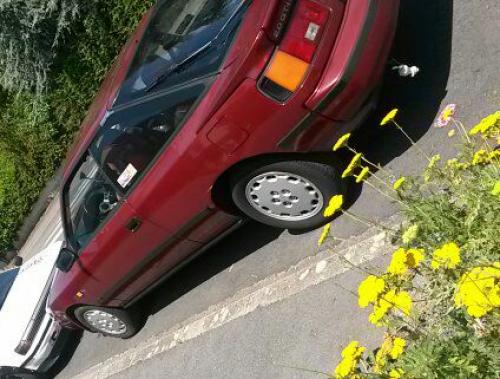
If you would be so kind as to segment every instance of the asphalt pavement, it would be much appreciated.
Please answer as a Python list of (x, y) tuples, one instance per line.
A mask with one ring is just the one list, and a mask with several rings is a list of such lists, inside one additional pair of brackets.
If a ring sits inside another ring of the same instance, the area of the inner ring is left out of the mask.
[[(69, 348), (57, 378), (101, 378), (112, 376), (118, 378), (319, 378), (313, 371), (328, 371), (334, 367), (343, 344), (353, 337), (369, 344), (377, 343), (381, 331), (367, 325), (366, 314), (358, 310), (351, 290), (355, 290), (361, 277), (357, 270), (344, 269), (334, 270), (335, 262), (329, 258), (346, 251), (339, 245), (332, 246), (331, 252), (319, 252), (316, 246), (319, 230), (296, 235), (250, 222), (193, 262), (146, 298), (141, 305), (151, 314), (145, 328), (133, 339), (122, 341), (86, 333)], [(457, 103), (457, 117), (469, 128), (486, 115), (500, 108), (500, 44), (500, 7), (497, 0), (401, 0), (402, 8), (393, 56), (398, 62), (419, 66), (421, 71), (416, 79), (401, 79), (391, 72), (386, 75), (380, 107), (356, 136), (356, 148), (398, 175), (408, 175), (419, 172), (426, 164), (418, 152), (394, 129), (377, 127), (379, 119), (394, 106), (400, 109), (399, 122), (428, 154), (440, 153), (445, 160), (455, 153), (457, 141), (447, 137), (447, 130), (433, 128), (433, 120), (447, 103)], [(333, 224), (333, 234), (356, 247), (354, 257), (364, 264), (379, 266), (391, 248), (384, 245), (371, 255), (357, 242), (374, 232), (349, 218), (341, 215)], [(397, 213), (397, 207), (368, 186), (351, 188), (352, 204), (350, 211), (382, 222)], [(57, 202), (53, 202), (20, 253), (25, 257), (36, 253), (49, 243), (62, 238)], [(330, 274), (306, 287), (300, 277), (308, 269), (320, 276), (326, 269)], [(263, 284), (281, 293), (268, 300), (270, 294), (259, 292)], [(291, 272), (296, 274), (283, 287), (281, 279)], [(253, 298), (252, 307), (240, 301)]]

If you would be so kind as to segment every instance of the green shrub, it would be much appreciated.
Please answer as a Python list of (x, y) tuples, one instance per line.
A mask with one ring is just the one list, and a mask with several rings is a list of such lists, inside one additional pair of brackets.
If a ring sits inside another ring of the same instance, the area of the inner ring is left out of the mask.
[(86, 2), (71, 0), (0, 0), (0, 84), (5, 88), (16, 91), (34, 88), (40, 92), (45, 86), (49, 69), (55, 55), (55, 47), (60, 43), (65, 31), (75, 19), (81, 5)]
[[(135, 0), (120, 0), (112, 2), (100, 0), (82, 1), (56, 1), (0, 0), (0, 75), (4, 88), (0, 90), (0, 167), (10, 168), (0, 173), (0, 251), (11, 246), (17, 230), (47, 181), (61, 163), (102, 80), (127, 37), (153, 1)], [(16, 25), (2, 24), (2, 19), (13, 13), (17, 14), (25, 9), (31, 10), (15, 22), (25, 22), (35, 14), (43, 14), (44, 19), (31, 31), (23, 34), (27, 39), (24, 43), (32, 47), (34, 55), (22, 65), (16, 65), (22, 49), (16, 45), (17, 57), (9, 61), (11, 52), (2, 50), (2, 43), (7, 43), (5, 29)], [(32, 88), (34, 84), (38, 88), (45, 87), (43, 91), (29, 91), (21, 89)], [(55, 7), (48, 13), (41, 12), (50, 4)], [(35, 28), (46, 28), (44, 33), (38, 35)], [(60, 42), (53, 48), (54, 41)]]

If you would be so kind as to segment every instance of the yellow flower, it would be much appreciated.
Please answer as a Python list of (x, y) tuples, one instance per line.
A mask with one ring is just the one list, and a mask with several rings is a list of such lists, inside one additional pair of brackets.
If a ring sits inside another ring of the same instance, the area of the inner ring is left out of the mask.
[(356, 367), (356, 363), (353, 359), (347, 358), (343, 358), (340, 363), (339, 363), (335, 369), (335, 378), (346, 378), (350, 376), (355, 369)]
[(491, 192), (492, 195), (496, 196), (500, 195), (500, 181), (497, 181), (494, 186)]
[(357, 153), (352, 159), (348, 166), (344, 171), (342, 175), (342, 178), (345, 178), (351, 175), (353, 170), (359, 166), (362, 156), (362, 154), (361, 153)]
[(455, 303), (457, 307), (464, 306), (468, 314), (474, 318), (478, 318), (482, 317), (494, 309), (500, 307), (500, 262), (495, 262), (492, 266), (484, 267), (477, 267), (462, 275), (457, 287), (457, 291), (455, 295)]
[(362, 346), (356, 341), (352, 341), (344, 348), (341, 354), (343, 359), (335, 369), (335, 378), (343, 378), (352, 377), (352, 375), (355, 371), (360, 359), (362, 355), (366, 348)]
[(333, 151), (336, 151), (346, 146), (351, 135), (352, 134), (348, 133), (346, 134), (345, 134), (341, 137), (340, 137), (336, 143), (333, 148)]
[(402, 291), (393, 296), (395, 297), (391, 299), (389, 299), (393, 301), (394, 307), (400, 311), (404, 314), (408, 316), (410, 313), (412, 308), (413, 302), (411, 297), (408, 292), (404, 291)]
[(481, 126), (482, 126), (480, 123), (475, 126), (469, 131), (469, 135), (474, 135), (478, 134), (481, 130)]
[(401, 248), (398, 248), (393, 254), (390, 264), (387, 269), (387, 272), (393, 275), (403, 275), (408, 271), (408, 267), (406, 262), (407, 260), (407, 255), (405, 249)]
[(407, 342), (403, 339), (398, 337), (394, 338), (387, 333), (381, 346), (378, 350), (375, 355), (375, 360), (374, 373), (380, 373), (385, 366), (387, 362), (387, 356), (394, 360), (398, 358), (403, 352)]
[(404, 371), (402, 369), (398, 368), (394, 369), (390, 369), (392, 370), (389, 372), (389, 378), (392, 379), (400, 379), (404, 373)]
[(369, 316), (369, 321), (373, 324), (378, 327), (382, 325), (382, 320), (392, 307), (388, 302), (381, 302), (379, 301), (378, 303), (374, 305), (372, 313)]
[(383, 126), (392, 121), (393, 121), (397, 114), (399, 110), (397, 109), (393, 109), (384, 117), (380, 124), (380, 126)]
[(397, 359), (403, 352), (406, 345), (406, 341), (402, 338), (396, 337), (393, 342), (393, 344), (392, 348), (389, 353), (390, 357), (393, 359)]
[(387, 361), (387, 357), (392, 348), (393, 340), (391, 336), (387, 334), (386, 335), (383, 342), (378, 350), (375, 355), (375, 363), (374, 372), (376, 373), (380, 373), (384, 366), (386, 365)]
[(459, 162), (458, 159), (454, 158), (447, 161), (447, 166), (452, 169), (463, 170), (469, 168), (469, 164)]
[(358, 293), (359, 297), (358, 299), (358, 303), (361, 308), (365, 308), (371, 303), (375, 303), (383, 292), (385, 287), (385, 280), (374, 275), (370, 275), (361, 283), (358, 289)]
[(475, 135), (479, 133), (483, 134), (486, 137), (491, 136), (495, 133), (499, 132), (500, 115), (500, 111), (496, 111), (498, 112), (493, 113), (481, 120), (475, 127), (470, 130), (469, 135)]
[(455, 243), (451, 242), (443, 245), (443, 246), (435, 251), (433, 255), (433, 259), (430, 266), (434, 269), (440, 268), (442, 266), (446, 268), (454, 268), (461, 262), (460, 253), (460, 249)]
[(406, 274), (410, 268), (417, 268), (420, 264), (424, 257), (424, 253), (422, 249), (410, 249), (406, 251), (401, 247), (394, 252), (389, 267), (388, 265), (387, 273), (397, 276), (402, 276)]
[(428, 169), (432, 169), (437, 163), (438, 162), (440, 161), (441, 157), (439, 154), (437, 154), (432, 157), (431, 158), (428, 167)]
[(472, 161), (472, 165), (481, 165), (486, 164), (490, 162), (490, 155), (486, 150), (482, 149), (481, 149), (474, 154)]
[(400, 178), (395, 182), (393, 186), (394, 190), (399, 190), (401, 186), (405, 183), (406, 179), (405, 177), (402, 177)]
[(318, 241), (318, 246), (324, 245), (323, 244), (324, 242), (329, 235), (331, 229), (331, 225), (330, 223), (326, 225), (325, 225), (323, 229), (322, 233)]
[(382, 320), (392, 308), (396, 308), (399, 311), (406, 315), (410, 314), (412, 307), (412, 301), (411, 297), (408, 292), (402, 291), (397, 293), (393, 288), (380, 297), (376, 304), (374, 305), (373, 310), (369, 317), (369, 321), (373, 324), (377, 326), (382, 326)]
[(410, 249), (406, 251), (407, 257), (407, 259), (406, 264), (411, 268), (417, 268), (423, 260), (424, 258), (424, 250), (422, 249)]
[(419, 225), (417, 224), (413, 224), (415, 225), (412, 225), (403, 233), (402, 238), (403, 243), (407, 245), (417, 238), (419, 230)]
[(364, 167), (361, 171), (357, 177), (356, 175), (356, 183), (360, 183), (366, 179), (370, 172), (370, 171), (368, 167)]
[(489, 159), (492, 161), (497, 159), (500, 158), (500, 150), (495, 150), (490, 153), (489, 154)]
[(341, 354), (341, 356), (345, 358), (348, 357), (356, 358), (360, 358), (365, 350), (365, 347), (361, 346), (360, 345), (358, 341), (351, 341), (343, 350)]
[(448, 133), (448, 137), (451, 138), (455, 136), (456, 132), (456, 130), (455, 129), (451, 129)]
[(324, 217), (328, 218), (329, 217), (333, 216), (336, 212), (340, 210), (343, 204), (343, 195), (335, 195), (330, 199), (329, 204), (325, 210), (324, 211)]

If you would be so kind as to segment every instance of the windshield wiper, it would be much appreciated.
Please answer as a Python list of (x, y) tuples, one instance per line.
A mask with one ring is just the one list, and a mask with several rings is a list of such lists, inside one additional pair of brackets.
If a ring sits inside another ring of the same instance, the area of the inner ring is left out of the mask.
[(194, 59), (201, 55), (208, 50), (217, 45), (217, 43), (220, 37), (239, 13), (241, 9), (242, 9), (246, 2), (242, 0), (242, 2), (238, 7), (231, 15), (224, 24), (221, 29), (212, 40), (203, 45), (198, 49), (193, 52), (184, 59), (179, 62), (172, 65), (164, 72), (157, 77), (145, 90), (145, 92), (149, 92), (161, 83), (173, 73), (177, 71), (184, 66), (189, 63)]

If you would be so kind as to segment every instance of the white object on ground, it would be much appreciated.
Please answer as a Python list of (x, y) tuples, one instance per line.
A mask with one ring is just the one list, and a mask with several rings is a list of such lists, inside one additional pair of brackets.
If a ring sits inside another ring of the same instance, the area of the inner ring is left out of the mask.
[(392, 70), (397, 70), (400, 77), (409, 77), (414, 78), (420, 71), (419, 67), (415, 66), (401, 65), (397, 65), (399, 66), (394, 66), (393, 65)]

